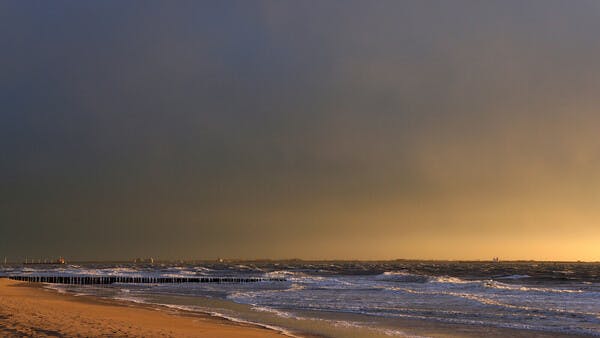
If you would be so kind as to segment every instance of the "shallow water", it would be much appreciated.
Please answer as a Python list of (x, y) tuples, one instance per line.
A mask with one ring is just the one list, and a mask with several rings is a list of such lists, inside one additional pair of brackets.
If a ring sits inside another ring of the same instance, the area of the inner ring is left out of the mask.
[(576, 334), (600, 336), (600, 264), (582, 263), (541, 263), (415, 262), (397, 261), (392, 262), (267, 262), (134, 265), (136, 264), (90, 264), (59, 266), (30, 265), (4, 266), (0, 272), (6, 275), (107, 275), (179, 277), (201, 276), (286, 277), (286, 282), (276, 282), (208, 284), (114, 284), (110, 286), (77, 286), (55, 285), (49, 286), (64, 292), (72, 292), (146, 303), (160, 304), (180, 309), (210, 313), (236, 320), (251, 322), (279, 329), (291, 335), (298, 333), (343, 337), (388, 336), (411, 336), (426, 332), (422, 329), (406, 330), (408, 321), (433, 323), (439, 327), (462, 329), (471, 327), (481, 329), (509, 328), (561, 335)]

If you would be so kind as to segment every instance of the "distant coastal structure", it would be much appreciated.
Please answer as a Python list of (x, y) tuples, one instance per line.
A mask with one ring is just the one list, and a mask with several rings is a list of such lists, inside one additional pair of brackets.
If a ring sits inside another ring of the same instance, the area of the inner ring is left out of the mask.
[(23, 264), (27, 265), (36, 264), (57, 264), (61, 265), (66, 264), (66, 261), (64, 257), (61, 256), (57, 259), (52, 261), (52, 260), (45, 259), (42, 261), (41, 257), (37, 262), (34, 260), (28, 260), (28, 258), (26, 256), (25, 261)]
[(499, 258), (497, 257), (493, 257), (492, 262), (496, 263), (499, 262)]
[(153, 257), (150, 257), (146, 258), (135, 258), (133, 261), (134, 263), (139, 264), (154, 264), (154, 259)]

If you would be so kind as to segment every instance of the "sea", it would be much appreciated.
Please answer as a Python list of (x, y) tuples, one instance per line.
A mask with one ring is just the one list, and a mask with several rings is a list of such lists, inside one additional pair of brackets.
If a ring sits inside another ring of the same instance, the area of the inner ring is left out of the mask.
[(442, 336), (444, 332), (453, 332), (460, 336), (600, 336), (600, 263), (530, 262), (489, 262), (387, 261), (383, 262), (325, 261), (311, 262), (295, 260), (291, 261), (213, 262), (136, 264), (132, 263), (89, 263), (58, 265), (1, 265), (0, 276), (30, 276), (41, 275), (64, 276), (193, 277), (247, 277), (284, 278), (284, 281), (265, 281), (250, 283), (210, 283), (79, 285), (45, 284), (46, 288), (79, 296), (89, 295), (129, 302), (149, 304), (171, 310), (201, 313), (274, 329), (290, 336), (343, 337), (419, 337)]

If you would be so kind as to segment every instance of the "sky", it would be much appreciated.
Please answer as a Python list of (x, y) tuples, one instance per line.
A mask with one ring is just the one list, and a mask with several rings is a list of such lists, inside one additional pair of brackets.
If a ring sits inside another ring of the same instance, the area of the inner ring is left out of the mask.
[(0, 1), (0, 255), (16, 261), (29, 257), (65, 257), (72, 260), (108, 260), (150, 256), (161, 259), (268, 258), (339, 259), (515, 259), (600, 261), (600, 4), (596, 1), (291, 1)]

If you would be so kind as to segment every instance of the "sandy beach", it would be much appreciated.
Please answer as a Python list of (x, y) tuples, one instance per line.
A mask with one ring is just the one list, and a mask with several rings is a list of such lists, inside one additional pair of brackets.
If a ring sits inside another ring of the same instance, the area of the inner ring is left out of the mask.
[(79, 297), (62, 294), (40, 288), (27, 283), (0, 278), (0, 336), (7, 336), (67, 337), (78, 336), (151, 337), (283, 337), (280, 333), (262, 328), (233, 322), (205, 315), (192, 314), (160, 308), (107, 301), (90, 297)]

